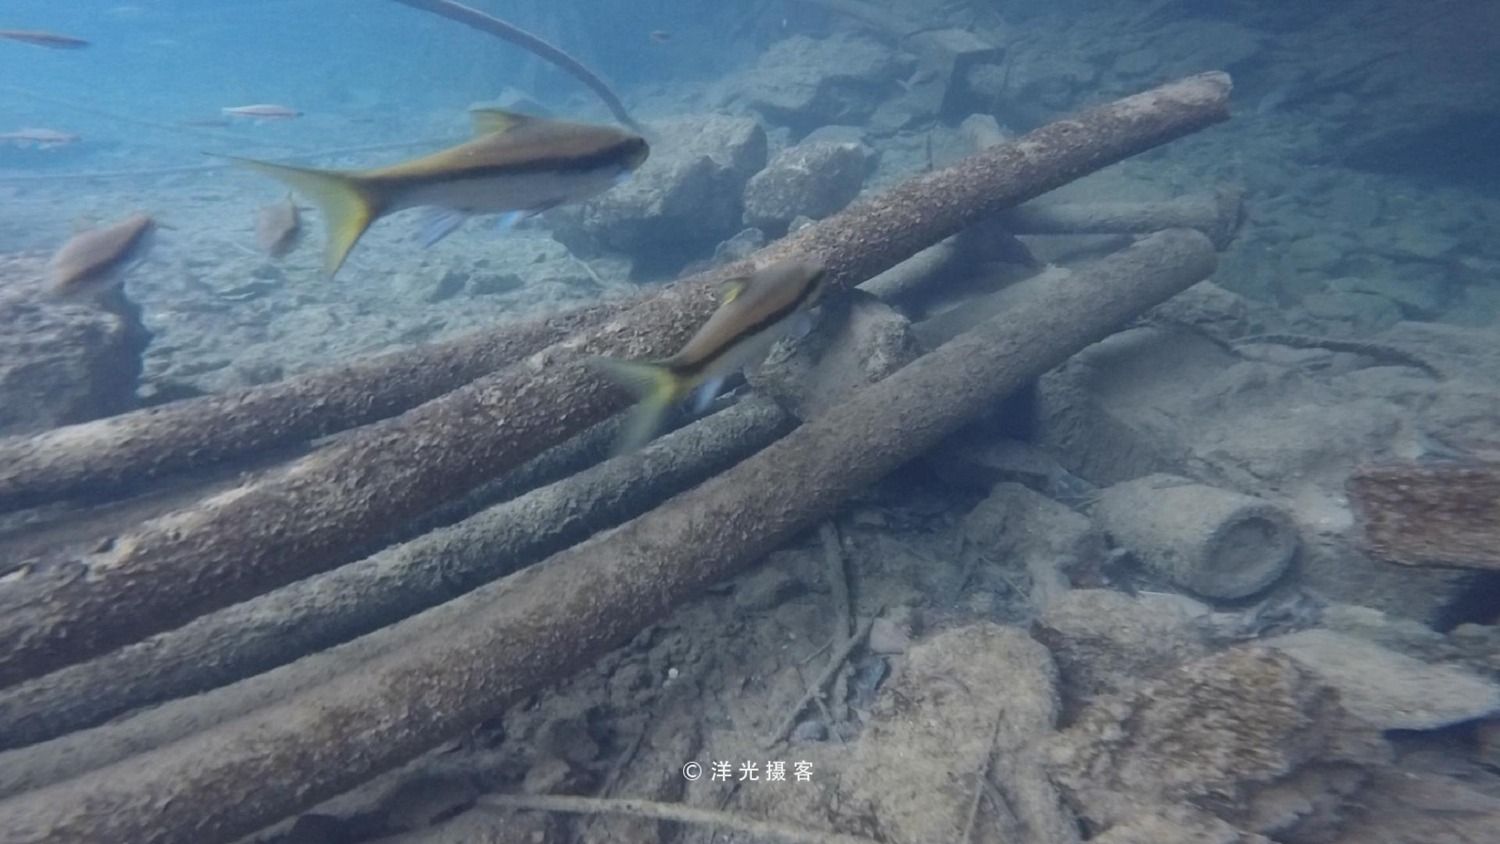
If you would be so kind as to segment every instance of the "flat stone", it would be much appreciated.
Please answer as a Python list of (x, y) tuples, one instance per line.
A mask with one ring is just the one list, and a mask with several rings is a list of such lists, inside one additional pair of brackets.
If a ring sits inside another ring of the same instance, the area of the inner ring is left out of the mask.
[(1429, 730), (1500, 714), (1500, 685), (1465, 670), (1446, 665), (1425, 662), (1357, 637), (1317, 628), (1265, 640), (1266, 645), (1281, 651), (1338, 691), (1343, 705), (1355, 716), (1383, 730)]

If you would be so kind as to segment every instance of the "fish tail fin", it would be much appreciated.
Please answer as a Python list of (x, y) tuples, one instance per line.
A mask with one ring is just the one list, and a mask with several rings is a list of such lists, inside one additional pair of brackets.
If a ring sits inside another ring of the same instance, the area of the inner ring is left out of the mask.
[(617, 455), (632, 451), (648, 443), (660, 429), (667, 413), (682, 397), (687, 387), (684, 379), (666, 367), (655, 363), (625, 361), (613, 358), (597, 357), (590, 362), (604, 375), (639, 398), (639, 402), (630, 413), (615, 450)]
[(382, 210), (385, 203), (384, 198), (357, 174), (290, 166), (242, 158), (231, 158), (238, 164), (277, 179), (300, 193), (315, 204), (323, 214), (327, 233), (323, 273), (330, 278), (336, 273), (355, 244)]

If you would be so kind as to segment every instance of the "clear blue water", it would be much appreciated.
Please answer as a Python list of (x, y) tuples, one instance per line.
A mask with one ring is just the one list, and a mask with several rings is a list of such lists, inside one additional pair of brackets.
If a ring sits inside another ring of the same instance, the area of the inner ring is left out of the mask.
[[(1357, 545), (1345, 480), (1368, 462), (1500, 459), (1500, 0), (1250, 2), (1246, 0), (863, 0), (911, 22), (899, 36), (811, 0), (477, 0), (473, 3), (557, 45), (603, 76), (652, 133), (652, 172), (589, 208), (543, 214), (509, 231), (473, 224), (428, 250), (415, 243), (416, 213), (377, 221), (336, 280), (319, 277), (325, 220), (305, 201), (303, 245), (275, 261), (255, 248), (256, 211), (287, 195), (282, 184), (204, 156), (222, 153), (353, 168), (390, 163), (470, 137), (466, 109), (505, 98), (569, 119), (609, 124), (611, 113), (580, 81), (507, 42), (387, 0), (0, 0), (0, 28), (49, 30), (89, 40), (88, 49), (56, 50), (0, 39), (0, 135), (31, 127), (79, 136), (50, 149), (0, 142), (0, 333), (0, 392), (0, 449), (51, 428), (257, 386), (384, 352), (635, 293), (769, 241), (834, 207), (751, 221), (745, 187), (807, 138), (859, 147), (852, 185), (836, 207), (972, 153), (965, 117), (1010, 138), (1078, 109), (1204, 70), (1234, 74), (1233, 119), (1069, 185), (1043, 201), (1145, 203), (1243, 188), (1244, 218), (1212, 281), (1154, 323), (1188, 331), (1094, 347), (1069, 414), (1024, 418), (1077, 385), (1027, 395), (841, 511), (858, 615), (899, 604), (894, 634), (922, 637), (978, 621), (1024, 627), (1037, 616), (1028, 581), (1060, 558), (1097, 552), (1060, 582), (1140, 596), (1134, 621), (1101, 632), (1082, 649), (1109, 683), (1111, 646), (1132, 670), (1189, 658), (1173, 636), (1230, 643), (1321, 625), (1401, 652), (1372, 661), (1402, 696), (1432, 678), (1409, 675), (1412, 660), (1464, 673), (1430, 725), (1411, 726), (1394, 704), (1390, 747), (1409, 773), (1439, 780), (1439, 791), (1393, 797), (1311, 765), (1309, 793), (1289, 796), (1301, 844), (1367, 844), (1319, 826), (1325, 802), (1352, 816), (1385, 805), (1420, 829), (1454, 805), (1500, 817), (1500, 719), (1483, 698), (1496, 683), (1497, 576), (1376, 561)], [(739, 749), (803, 683), (829, 620), (822, 547), (810, 539), (778, 551), (762, 579), (721, 588), (612, 660), (611, 676), (478, 728), (483, 751), (503, 747), (502, 788), (514, 790), (544, 737), (583, 732), (588, 776), (604, 774), (634, 740), (632, 725), (682, 673), (705, 686), (685, 704), (693, 735)], [(1100, 527), (1094, 505), (1109, 484), (1160, 470), (1273, 503), (1297, 523), (1303, 550), (1278, 582), (1252, 599), (1187, 601), (1187, 588)], [(174, 475), (139, 485), (179, 483), (179, 499), (117, 502), (94, 512), (93, 490), (70, 490), (56, 506), (0, 511), (0, 610), (40, 555), (83, 560), (139, 526), (132, 515), (191, 505), (189, 480)], [(149, 258), (123, 285), (132, 306), (103, 315), (88, 305), (41, 305), (17, 292), (40, 279), (47, 257), (76, 232), (139, 209), (167, 224)], [(896, 301), (895, 323), (930, 327), (1043, 264), (1081, 265), (1129, 242), (1131, 234), (1023, 238), (1035, 261), (975, 249), (927, 302)], [(921, 36), (945, 28), (997, 48), (939, 109)], [(904, 663), (897, 652), (858, 656), (849, 741)], [(457, 488), (438, 516), (403, 501), (403, 537), (491, 502)], [(272, 103), (302, 112), (292, 121), (227, 119), (222, 108)], [(290, 457), (269, 448), (207, 467), (227, 477)], [(1130, 637), (1180, 610), (1202, 616), (1152, 642)], [(1394, 832), (1379, 844), (1494, 844)], [(843, 755), (828, 726), (813, 722), (808, 747)], [(487, 494), (515, 494), (533, 475), (501, 474)], [(0, 683), (0, 721), (25, 721), (9, 688)], [(1000, 810), (984, 809), (992, 840), (1013, 841)], [(102, 342), (113, 318), (132, 320), (130, 341)], [(1226, 812), (1224, 817), (1276, 837), (1272, 822)], [(95, 720), (158, 701), (148, 689)], [(3, 774), (15, 743), (0, 733), (0, 788), (12, 787)], [(393, 829), (350, 821), (349, 842)], [(189, 665), (183, 673), (213, 687), (213, 666)], [(1326, 716), (1323, 691), (1293, 701)], [(847, 71), (821, 100), (799, 95)], [(58, 345), (91, 343), (80, 365)], [(721, 138), (749, 163), (722, 162)], [(342, 643), (353, 628), (339, 628), (317, 647)], [(318, 558), (305, 573), (351, 562)], [(1089, 438), (1064, 427), (1087, 416)], [(310, 439), (275, 448), (324, 448)], [(5, 415), (29, 400), (39, 412)]]

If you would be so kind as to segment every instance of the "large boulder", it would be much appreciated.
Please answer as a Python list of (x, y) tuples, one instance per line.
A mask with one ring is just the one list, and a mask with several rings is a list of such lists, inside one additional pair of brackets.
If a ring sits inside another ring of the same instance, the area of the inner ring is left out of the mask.
[(26, 433), (102, 417), (126, 410), (133, 405), (143, 350), (150, 336), (140, 321), (138, 310), (117, 293), (112, 310), (96, 304), (51, 301), (44, 294), (42, 258), (0, 259), (0, 349), (0, 435)]
[(1144, 807), (1194, 804), (1239, 828), (1285, 840), (1319, 840), (1298, 834), (1334, 825), (1358, 800), (1352, 794), (1389, 759), (1389, 750), (1378, 730), (1354, 717), (1340, 704), (1338, 693), (1284, 655), (1259, 647), (1237, 648), (1185, 664), (1152, 681), (1093, 703), (1070, 728), (1051, 742), (1051, 773), (1070, 803), (1096, 829), (1130, 822)]
[(858, 195), (875, 162), (872, 151), (860, 142), (812, 141), (794, 145), (777, 154), (766, 167), (748, 181), (744, 196), (744, 223), (775, 235), (784, 233), (791, 222), (801, 215), (816, 220), (830, 215), (840, 210)]
[(637, 274), (679, 267), (742, 229), (743, 195), (746, 182), (767, 163), (766, 133), (750, 118), (712, 114), (674, 118), (652, 125), (656, 137), (650, 158), (628, 181), (583, 205), (558, 210), (552, 216), (554, 236), (576, 252), (593, 253), (612, 251), (626, 252), (637, 260)]
[(869, 37), (841, 35), (819, 40), (799, 35), (772, 44), (746, 76), (743, 86), (748, 103), (770, 121), (804, 133), (824, 124), (864, 124), (898, 87), (896, 83), (914, 70), (916, 58), (897, 52)]

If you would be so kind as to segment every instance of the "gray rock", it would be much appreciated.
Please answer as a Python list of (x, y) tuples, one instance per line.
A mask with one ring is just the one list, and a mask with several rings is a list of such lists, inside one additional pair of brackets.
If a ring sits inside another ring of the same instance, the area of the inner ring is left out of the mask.
[(862, 127), (850, 125), (826, 125), (814, 130), (801, 139), (801, 144), (809, 144), (822, 142), (831, 143), (850, 143), (862, 145), (867, 145), (867, 133)]
[(667, 120), (653, 126), (660, 138), (646, 163), (629, 180), (589, 202), (553, 211), (554, 235), (577, 254), (618, 250), (638, 257), (652, 269), (686, 263), (697, 249), (705, 252), (742, 228), (744, 186), (751, 176), (765, 167), (767, 155), (766, 133), (750, 118), (707, 115)]
[(1186, 470), (1189, 461), (1180, 428), (1162, 417), (1157, 407), (1182, 405), (1203, 392), (1202, 385), (1236, 360), (1232, 355), (1205, 338), (1181, 331), (1169, 332), (1156, 329), (1130, 329), (1087, 348), (1059, 368), (1043, 376), (1039, 384), (1036, 422), (1040, 445), (1060, 459), (1068, 470), (1096, 484), (1124, 481), (1157, 471)]
[(803, 588), (803, 584), (790, 574), (775, 566), (764, 566), (737, 582), (734, 594), (736, 604), (742, 608), (753, 611), (768, 610), (780, 605)]
[(65, 303), (47, 299), (44, 290), (41, 261), (0, 261), (0, 375), (0, 435), (33, 432), (111, 415), (132, 408), (142, 367), (142, 355), (151, 336), (141, 322), (139, 308), (124, 298), (124, 292), (114, 291), (103, 305), (88, 303)]
[(467, 777), (451, 776), (419, 776), (401, 783), (382, 800), (382, 809), (387, 827), (396, 830), (409, 831), (430, 827), (474, 805), (479, 793)]
[(1336, 272), (1353, 252), (1357, 251), (1359, 244), (1346, 236), (1318, 233), (1295, 239), (1286, 248), (1285, 255), (1292, 265), (1303, 270), (1327, 273)]
[(859, 194), (865, 179), (873, 167), (873, 152), (861, 143), (814, 141), (800, 143), (777, 154), (764, 169), (751, 178), (744, 188), (744, 220), (746, 225), (760, 228), (773, 235), (786, 231), (788, 224), (799, 215), (818, 220), (839, 211)]
[(896, 81), (911, 73), (915, 60), (865, 36), (839, 35), (820, 40), (797, 35), (772, 44), (748, 73), (744, 87), (748, 103), (771, 121), (803, 133), (824, 124), (863, 124), (894, 89)]
[(1300, 303), (1310, 316), (1324, 320), (1346, 323), (1340, 330), (1356, 333), (1368, 333), (1391, 326), (1401, 320), (1401, 309), (1387, 297), (1362, 293), (1313, 293), (1303, 298)]
[(1381, 773), (1359, 797), (1363, 811), (1340, 829), (1337, 837), (1317, 839), (1332, 844), (1494, 844), (1500, 825), (1500, 798), (1493, 793), (1493, 788), (1452, 777), (1396, 770)]
[(584, 769), (575, 766), (560, 758), (549, 756), (542, 756), (527, 769), (519, 789), (526, 794), (577, 793), (589, 786), (590, 777)]
[(854, 391), (884, 377), (920, 354), (910, 330), (910, 322), (876, 297), (853, 290), (834, 304), (825, 305), (811, 334), (795, 344), (793, 353), (782, 357), (774, 349), (764, 366), (748, 374), (751, 385), (771, 396), (800, 418), (809, 420), (846, 399)]
[(820, 742), (828, 739), (828, 731), (826, 723), (817, 718), (801, 721), (795, 726), (790, 735), (791, 742), (795, 744)]
[(988, 768), (1013, 813), (1003, 840), (1024, 840), (1047, 844), (1073, 844), (1078, 831), (1038, 767), (1037, 743), (1051, 733), (1056, 717), (1055, 670), (1045, 648), (1018, 630), (985, 623), (942, 632), (912, 647), (893, 677), (885, 682), (842, 778), (852, 791), (840, 802), (874, 820), (880, 840), (905, 844), (960, 840), (969, 818), (975, 787), (974, 774)]
[(1339, 813), (1370, 771), (1388, 763), (1389, 749), (1378, 732), (1340, 707), (1337, 693), (1285, 655), (1267, 648), (1241, 647), (1191, 662), (1131, 691), (1104, 698), (1086, 709), (1074, 724), (1050, 744), (1052, 777), (1087, 821), (1103, 828), (1132, 821), (1144, 806), (1168, 806), (1189, 803), (1211, 808), (1215, 816), (1237, 827), (1283, 840), (1307, 840), (1297, 835), (1299, 828), (1320, 826)]
[(1405, 317), (1417, 319), (1430, 319), (1443, 311), (1447, 304), (1442, 293), (1442, 285), (1421, 277), (1410, 280), (1381, 276), (1377, 277), (1346, 277), (1334, 279), (1328, 282), (1328, 290), (1340, 293), (1366, 294), (1387, 299), (1397, 307)]
[(1058, 664), (1065, 706), (1072, 713), (1100, 695), (1116, 692), (1161, 675), (1210, 651), (1196, 620), (1205, 616), (1209, 608), (1188, 599), (1172, 600), (1172, 596), (1158, 594), (1133, 596), (1111, 590), (1080, 589), (1061, 596), (1047, 607), (1034, 626), (1034, 636), (1049, 648)]
[(721, 243), (715, 248), (714, 257), (714, 263), (728, 263), (745, 258), (766, 244), (766, 233), (756, 228), (747, 228)]
[(1032, 444), (1021, 440), (995, 437), (989, 423), (979, 423), (962, 430), (945, 440), (924, 459), (945, 482), (970, 489), (988, 490), (1001, 483), (1018, 483), (1044, 496), (1065, 501), (1077, 500), (1091, 494), (1096, 488), (1067, 471), (1052, 455)]
[(1034, 607), (1045, 608), (1065, 594), (1072, 578), (1098, 567), (1103, 560), (1105, 551), (1102, 537), (1088, 518), (1019, 484), (1003, 483), (996, 486), (989, 496), (965, 516), (960, 528), (965, 539), (987, 559), (1008, 567), (1023, 568), (1031, 578), (1030, 598)]
[(1435, 729), (1500, 713), (1500, 685), (1460, 668), (1424, 662), (1360, 638), (1327, 630), (1308, 630), (1266, 640), (1264, 644), (1282, 651), (1308, 671), (1339, 691), (1342, 704), (1355, 716), (1383, 730), (1426, 730)]
[(424, 301), (431, 302), (439, 302), (453, 297), (463, 290), (469, 281), (469, 274), (460, 270), (451, 269), (444, 272), (423, 296)]
[[(507, 844), (511, 842), (555, 840), (557, 823), (543, 813), (501, 813), (487, 807), (464, 812), (435, 826), (372, 840), (371, 844)], [(320, 844), (339, 839), (317, 839)]]
[(1331, 186), (1327, 195), (1327, 216), (1342, 225), (1358, 230), (1372, 228), (1383, 215), (1384, 201), (1382, 193), (1361, 182), (1346, 178)]
[(1238, 337), (1248, 332), (1252, 310), (1251, 303), (1241, 295), (1227, 290), (1211, 281), (1203, 281), (1191, 287), (1149, 312), (1147, 319), (1163, 321), (1202, 329), (1219, 338)]
[(1117, 74), (1127, 77), (1140, 77), (1150, 73), (1160, 66), (1162, 60), (1160, 54), (1149, 46), (1123, 53), (1116, 58), (1113, 69)]
[(468, 279), (469, 293), (474, 296), (495, 295), (505, 294), (519, 290), (525, 287), (526, 281), (519, 275), (512, 272), (483, 272), (474, 275)]
[(909, 628), (892, 619), (883, 616), (873, 620), (866, 644), (872, 654), (902, 654), (911, 646), (911, 634)]
[(1210, 814), (1184, 806), (1167, 806), (1140, 814), (1112, 827), (1090, 840), (1090, 844), (1275, 844), (1269, 838), (1239, 829)]

